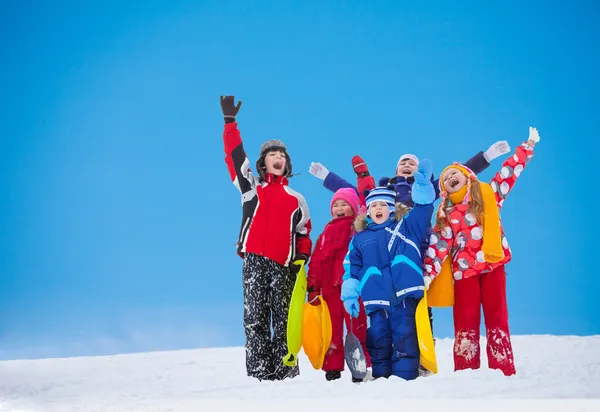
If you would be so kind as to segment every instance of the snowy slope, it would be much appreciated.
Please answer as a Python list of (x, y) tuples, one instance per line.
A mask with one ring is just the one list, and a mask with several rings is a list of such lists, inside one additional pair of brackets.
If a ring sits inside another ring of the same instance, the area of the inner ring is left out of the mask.
[[(598, 400), (584, 401), (574, 407), (574, 398), (600, 398), (600, 337), (546, 336), (515, 336), (513, 342), (518, 375), (506, 379), (500, 372), (487, 370), (452, 372), (452, 339), (437, 340), (437, 349), (440, 371), (438, 375), (407, 382), (394, 378), (369, 382), (358, 385), (351, 383), (348, 373), (339, 381), (326, 382), (322, 372), (313, 370), (305, 356), (300, 359), (301, 375), (295, 379), (282, 382), (259, 382), (245, 376), (243, 348), (222, 348), (82, 358), (6, 361), (0, 363), (0, 411), (207, 411), (207, 402), (216, 401), (220, 405), (242, 401), (243, 410), (266, 410), (260, 404), (284, 404), (286, 412), (293, 410), (321, 411), (325, 402), (340, 406), (350, 403), (356, 407), (374, 402), (379, 406), (415, 406), (424, 400), (443, 399), (443, 411), (463, 409), (467, 398), (485, 405), (486, 411), (511, 409), (502, 399), (533, 399), (556, 398), (543, 406), (541, 410), (600, 410)], [(487, 365), (484, 349), (482, 364)]]

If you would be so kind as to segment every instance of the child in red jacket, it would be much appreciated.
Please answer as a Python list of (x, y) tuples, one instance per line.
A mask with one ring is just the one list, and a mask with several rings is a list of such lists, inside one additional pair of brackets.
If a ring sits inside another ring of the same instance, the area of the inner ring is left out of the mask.
[(517, 148), (515, 154), (509, 157), (489, 184), (479, 181), (471, 169), (457, 163), (449, 166), (441, 173), (440, 186), (442, 199), (424, 262), (425, 273), (424, 282), (427, 289), (435, 278), (441, 274), (454, 277), (454, 360), (455, 370), (480, 368), (480, 320), (482, 307), (485, 319), (488, 362), (490, 369), (500, 369), (507, 377), (516, 373), (509, 329), (506, 296), (506, 279), (505, 266), (511, 259), (511, 251), (501, 222), (500, 211), (508, 194), (514, 186), (516, 180), (534, 155), (533, 148), (540, 139), (536, 128), (530, 128), (528, 141)]
[(286, 328), (291, 297), (300, 266), (293, 262), (299, 260), (308, 261), (312, 245), (310, 240), (311, 222), (308, 206), (303, 196), (288, 186), (288, 180), (292, 174), (292, 163), (285, 144), (278, 140), (268, 140), (261, 147), (255, 171), (251, 170), (238, 127), (236, 117), (241, 106), (241, 100), (236, 106), (233, 96), (221, 96), (221, 105), (225, 121), (223, 137), (226, 163), (233, 184), (240, 192), (242, 200), (242, 222), (236, 251), (244, 260), (242, 271), (244, 306), (244, 327), (246, 339), (246, 375), (262, 380), (281, 380), (299, 375), (299, 366), (287, 366), (282, 363), (283, 357), (288, 353)]
[[(353, 223), (360, 210), (360, 202), (355, 189), (345, 188), (336, 191), (331, 201), (330, 208), (333, 218), (326, 226), (316, 242), (308, 272), (308, 302), (314, 305), (320, 305), (319, 295), (321, 295), (327, 304), (330, 313), (332, 324), (332, 338), (330, 347), (325, 357), (322, 369), (326, 372), (326, 377), (328, 381), (339, 379), (344, 368), (344, 347), (343, 338), (344, 320), (348, 330), (351, 330), (361, 343), (367, 360), (367, 367), (371, 366), (366, 346), (367, 320), (365, 310), (361, 304), (359, 318), (351, 319), (344, 309), (341, 297), (341, 288), (344, 271), (343, 263), (348, 250), (349, 243), (354, 233)], [(363, 380), (353, 377), (355, 383)]]

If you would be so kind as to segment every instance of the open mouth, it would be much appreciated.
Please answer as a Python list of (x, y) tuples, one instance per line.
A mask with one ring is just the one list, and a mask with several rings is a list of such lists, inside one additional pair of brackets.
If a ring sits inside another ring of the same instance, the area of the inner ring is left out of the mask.
[(277, 160), (273, 163), (273, 167), (277, 170), (281, 170), (283, 167), (283, 162), (281, 160)]
[(459, 184), (459, 180), (456, 178), (451, 178), (448, 183), (448, 185), (450, 188), (454, 188)]
[(377, 212), (375, 215), (376, 219), (382, 219), (383, 217), (383, 213), (381, 212)]
[(401, 174), (404, 175), (408, 176), (412, 175), (412, 169), (410, 168), (405, 168), (401, 170)]
[(338, 219), (340, 217), (344, 217), (346, 216), (345, 212), (338, 212), (337, 215)]

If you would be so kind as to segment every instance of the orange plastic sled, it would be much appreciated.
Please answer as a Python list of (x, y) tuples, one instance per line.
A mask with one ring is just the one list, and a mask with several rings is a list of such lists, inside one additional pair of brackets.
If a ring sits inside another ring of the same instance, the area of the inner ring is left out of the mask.
[[(427, 292), (427, 299), (429, 307), (450, 307), (454, 305), (454, 280), (452, 276), (452, 271), (450, 267), (446, 270), (442, 270), (438, 276), (432, 281)], [(451, 259), (447, 258), (443, 264), (444, 266), (451, 266)]]
[(330, 313), (326, 302), (319, 296), (321, 304), (317, 306), (313, 306), (309, 302), (304, 303), (303, 315), (302, 338), (302, 346), (305, 353), (309, 359), (314, 369), (321, 369), (323, 365), (325, 355), (330, 346), (332, 335), (332, 327)]

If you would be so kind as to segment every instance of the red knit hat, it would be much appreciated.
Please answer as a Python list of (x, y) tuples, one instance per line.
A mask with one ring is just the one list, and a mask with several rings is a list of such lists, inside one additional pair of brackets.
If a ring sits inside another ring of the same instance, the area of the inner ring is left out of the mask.
[(359, 215), (360, 203), (358, 195), (354, 189), (350, 188), (343, 188), (336, 191), (333, 196), (330, 205), (330, 213), (334, 203), (338, 200), (343, 200), (348, 203), (351, 207), (353, 211), (355, 216)]

